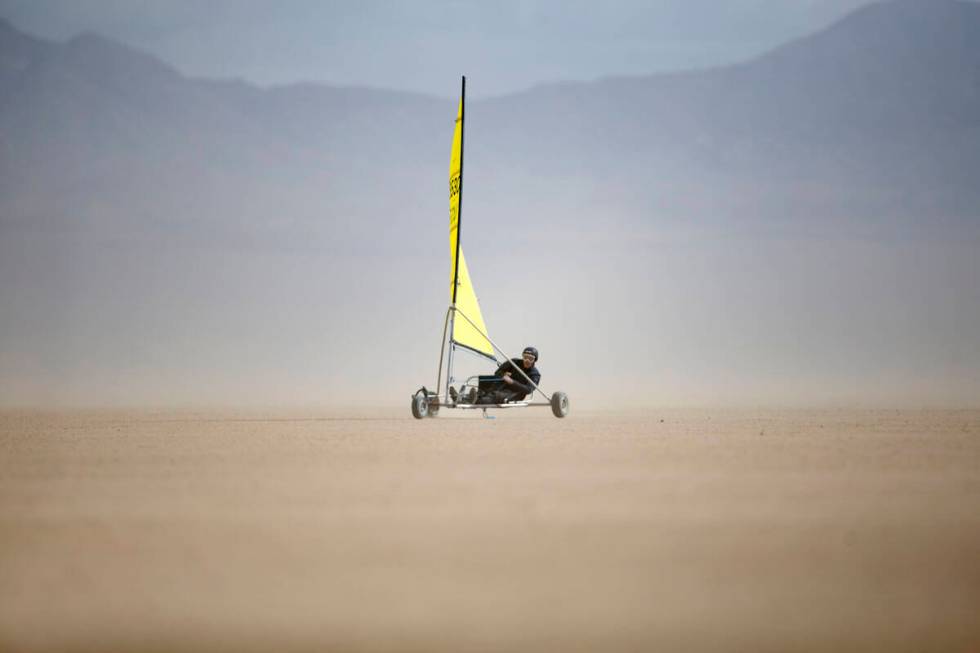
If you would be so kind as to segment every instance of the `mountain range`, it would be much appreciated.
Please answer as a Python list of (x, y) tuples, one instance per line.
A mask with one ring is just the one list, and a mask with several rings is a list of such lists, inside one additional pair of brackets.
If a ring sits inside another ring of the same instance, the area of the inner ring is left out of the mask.
[[(671, 387), (689, 388), (690, 394), (664, 396), (706, 401), (724, 390), (703, 378), (731, 378), (748, 360), (765, 362), (745, 373), (758, 381), (742, 399), (761, 402), (778, 385), (773, 380), (794, 373), (820, 397), (841, 378), (889, 378), (888, 391), (864, 397), (883, 401), (942, 386), (928, 397), (960, 402), (980, 388), (980, 310), (976, 250), (980, 228), (980, 6), (973, 2), (896, 0), (868, 5), (819, 32), (742, 63), (709, 70), (540, 85), (524, 92), (467, 103), (464, 223), (467, 250), (491, 329), (496, 318), (516, 347), (528, 331), (559, 351), (586, 345), (586, 358), (594, 359), (616, 324), (616, 306), (629, 305), (627, 337), (616, 355), (637, 357), (627, 376), (643, 380), (651, 366), (675, 370)], [(0, 387), (13, 403), (255, 398), (319, 400), (324, 386), (337, 398), (362, 397), (378, 385), (367, 378), (339, 381), (333, 369), (352, 365), (360, 342), (371, 342), (367, 359), (389, 388), (403, 383), (434, 346), (433, 325), (443, 310), (447, 165), (459, 80), (447, 80), (445, 99), (377, 89), (308, 84), (263, 88), (239, 80), (192, 79), (147, 54), (91, 33), (60, 43), (29, 36), (0, 19), (0, 299), (5, 307), (0, 338)], [(868, 243), (894, 277), (866, 275), (867, 248), (836, 264), (858, 281), (820, 267), (841, 254), (840, 240)], [(386, 344), (394, 315), (411, 315), (402, 326), (427, 337)], [(719, 308), (719, 297), (732, 297), (721, 272), (731, 264), (745, 303)], [(580, 356), (569, 356), (554, 367), (585, 388)], [(188, 375), (224, 390), (216, 394), (182, 395)], [(775, 336), (749, 316), (785, 310)], [(551, 289), (534, 295), (535, 319), (512, 301), (532, 287)], [(597, 361), (591, 371), (607, 380), (621, 377), (616, 365)], [(810, 299), (785, 302), (787, 277)], [(550, 335), (587, 314), (579, 334)], [(705, 351), (718, 351), (725, 374), (718, 375)], [(651, 320), (665, 326), (658, 337), (642, 327)], [(910, 301), (929, 307), (901, 319)], [(660, 346), (662, 336), (680, 342), (667, 353)], [(901, 321), (882, 341), (881, 325)], [(665, 254), (651, 268), (651, 251)]]

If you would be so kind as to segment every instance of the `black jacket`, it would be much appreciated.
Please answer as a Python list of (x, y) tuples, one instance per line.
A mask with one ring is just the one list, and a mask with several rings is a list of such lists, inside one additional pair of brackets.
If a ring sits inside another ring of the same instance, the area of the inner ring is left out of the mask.
[(513, 398), (517, 400), (523, 399), (528, 394), (532, 393), (534, 388), (527, 381), (527, 380), (516, 368), (520, 369), (533, 381), (535, 385), (539, 385), (541, 376), (535, 365), (528, 369), (523, 368), (523, 359), (519, 358), (515, 358), (501, 364), (493, 375), (501, 377), (507, 372), (511, 372), (511, 378), (514, 382), (514, 384), (504, 386), (504, 389), (509, 389), (516, 393), (521, 393), (520, 395)]

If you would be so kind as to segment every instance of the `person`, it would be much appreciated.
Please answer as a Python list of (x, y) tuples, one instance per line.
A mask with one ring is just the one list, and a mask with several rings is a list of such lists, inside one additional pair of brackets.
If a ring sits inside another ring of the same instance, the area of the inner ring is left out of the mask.
[[(528, 346), (523, 350), (521, 359), (516, 358), (508, 360), (499, 366), (493, 375), (500, 378), (496, 388), (481, 392), (475, 403), (482, 404), (496, 404), (522, 400), (529, 394), (533, 393), (534, 389), (540, 382), (541, 375), (536, 366), (539, 356), (538, 350), (532, 346)], [(529, 378), (534, 385), (528, 382)]]

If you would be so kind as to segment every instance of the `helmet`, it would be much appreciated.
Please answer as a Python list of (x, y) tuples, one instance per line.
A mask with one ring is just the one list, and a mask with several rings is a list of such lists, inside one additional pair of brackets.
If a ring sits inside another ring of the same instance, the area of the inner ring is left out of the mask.
[(539, 352), (534, 346), (528, 346), (523, 349), (522, 355), (528, 353), (534, 356), (535, 362), (537, 362), (539, 358)]

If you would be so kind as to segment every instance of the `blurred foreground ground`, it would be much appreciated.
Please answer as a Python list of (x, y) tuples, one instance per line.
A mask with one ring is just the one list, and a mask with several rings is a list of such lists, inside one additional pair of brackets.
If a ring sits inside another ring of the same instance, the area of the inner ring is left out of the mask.
[(347, 651), (590, 650), (742, 651), (799, 650), (979, 651), (980, 640), (980, 411), (652, 411), (644, 413), (579, 414), (557, 421), (547, 410), (505, 413), (498, 419), (411, 419), (406, 408), (379, 414), (313, 411), (305, 414), (112, 412), (0, 412), (0, 649), (7, 651)]

